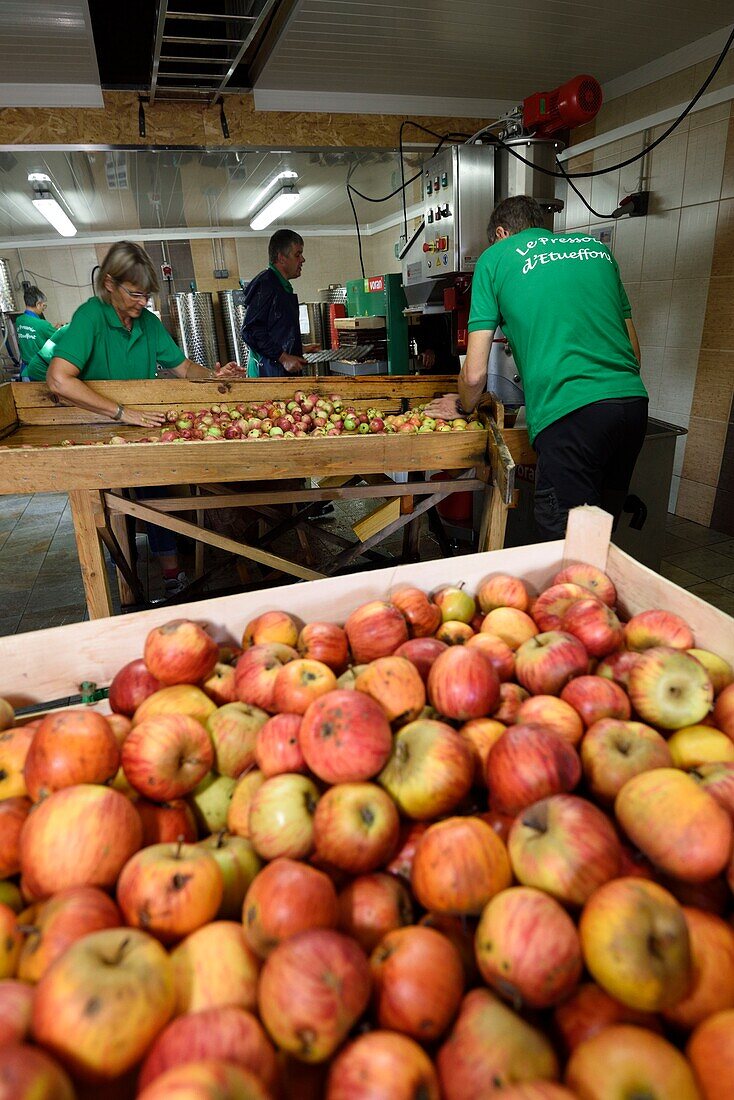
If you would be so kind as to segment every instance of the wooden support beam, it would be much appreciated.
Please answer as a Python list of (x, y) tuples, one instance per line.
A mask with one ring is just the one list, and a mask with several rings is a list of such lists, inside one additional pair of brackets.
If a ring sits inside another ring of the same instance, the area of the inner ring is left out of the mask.
[[(115, 497), (115, 506), (125, 513), (145, 520), (237, 555), (306, 580), (321, 579), (324, 574), (278, 556), (196, 526), (196, 524), (167, 515), (149, 506)], [(111, 498), (112, 494), (106, 493), (105, 498)]]
[(104, 511), (99, 491), (79, 489), (69, 491), (70, 508), (74, 526), (79, 560), (90, 618), (95, 619), (112, 616), (112, 604), (107, 571), (99, 532), (99, 528), (104, 526)]
[(391, 500), (375, 509), (360, 521), (353, 525), (353, 531), (362, 544), (391, 524), (401, 515), (400, 499)]

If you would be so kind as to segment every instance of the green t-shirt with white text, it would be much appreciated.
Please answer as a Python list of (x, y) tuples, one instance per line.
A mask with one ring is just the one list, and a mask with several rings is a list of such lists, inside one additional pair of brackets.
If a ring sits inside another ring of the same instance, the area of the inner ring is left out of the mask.
[(595, 401), (626, 397), (648, 397), (624, 321), (632, 313), (615, 258), (604, 244), (580, 232), (558, 233), (534, 227), (492, 244), (479, 258), (473, 278), (469, 332), (493, 329), (500, 325), (511, 346), (525, 391), (527, 423), (531, 443), (543, 429), (562, 417)]

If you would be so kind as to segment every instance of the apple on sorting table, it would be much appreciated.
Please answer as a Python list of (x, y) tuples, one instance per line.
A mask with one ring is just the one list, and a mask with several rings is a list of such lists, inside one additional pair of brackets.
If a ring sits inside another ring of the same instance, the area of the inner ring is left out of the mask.
[(55, 960), (61, 956), (72, 944), (87, 934), (109, 928), (119, 927), (122, 923), (122, 916), (118, 908), (109, 896), (97, 887), (81, 886), (60, 891), (49, 898), (30, 907), (23, 915), (23, 921), (27, 929), (18, 962), (17, 975), (22, 981), (37, 983)]
[(148, 696), (162, 687), (162, 683), (150, 673), (144, 660), (140, 658), (128, 663), (119, 670), (111, 682), (109, 690), (109, 702), (112, 711), (132, 717), (138, 707)]
[(430, 927), (414, 925), (396, 929), (388, 933), (373, 951), (370, 959), (377, 1019), (381, 1027), (398, 1031), (424, 1042), (436, 1039), (446, 1031), (458, 1008), (463, 994), (464, 972), (459, 951), (449, 939)]
[(605, 573), (594, 566), (586, 563), (575, 563), (566, 567), (553, 577), (552, 584), (557, 585), (567, 583), (575, 584), (587, 589), (606, 605), (613, 607), (616, 602), (616, 590), (612, 581)]
[(0, 1080), (6, 1090), (5, 1094), (9, 1100), (34, 1100), (38, 1098), (53, 1100), (75, 1100), (77, 1094), (66, 1072), (50, 1057), (42, 1050), (24, 1043), (10, 1041), (0, 1048)]
[(561, 691), (560, 699), (573, 707), (583, 720), (585, 726), (589, 727), (598, 721), (607, 718), (626, 720), (631, 718), (631, 710), (628, 696), (618, 684), (611, 680), (596, 675), (586, 675), (573, 678)]
[[(255, 791), (249, 803), (248, 826), (249, 838), (259, 856), (266, 860), (272, 860), (282, 855), (297, 860), (310, 854), (314, 847), (313, 829), (313, 819), (319, 797), (318, 789), (311, 779), (303, 775), (286, 773), (265, 780)], [(228, 816), (228, 828), (232, 828), (232, 818)]]
[(276, 643), (292, 648), (296, 646), (299, 633), (297, 625), (292, 617), (284, 612), (275, 610), (266, 612), (252, 620), (246, 625), (243, 635), (242, 644), (245, 649), (263, 644)]
[(358, 1037), (334, 1058), (329, 1074), (328, 1093), (330, 1100), (355, 1100), (369, 1096), (389, 1096), (396, 1100), (409, 1100), (415, 1096), (425, 1100), (439, 1100), (439, 1087), (436, 1071), (429, 1057), (415, 1041), (394, 1031), (376, 1030)]
[(406, 620), (411, 638), (428, 637), (434, 635), (443, 619), (442, 611), (440, 607), (429, 599), (426, 593), (419, 589), (411, 587), (406, 587), (392, 592), (390, 598), (392, 604), (402, 613)]
[(679, 650), (689, 650), (695, 646), (693, 634), (689, 626), (680, 616), (666, 610), (647, 610), (633, 616), (624, 626), (625, 647), (632, 650), (642, 651), (655, 647), (667, 647)]
[(734, 670), (728, 662), (718, 655), (707, 650), (694, 648), (687, 651), (689, 655), (695, 657), (704, 667), (708, 673), (714, 689), (715, 696), (719, 695), (725, 688), (734, 682)]
[[(579, 1044), (572, 1054), (566, 1069), (565, 1080), (575, 1095), (596, 1099), (601, 1096), (663, 1096), (683, 1100), (700, 1100), (701, 1094), (689, 1064), (679, 1050), (659, 1035), (646, 1029), (627, 1024), (615, 1024)], [(603, 1095), (599, 1090), (600, 1068), (603, 1068), (604, 1088)]]
[(255, 644), (240, 657), (235, 668), (235, 680), (237, 696), (240, 701), (271, 713), (275, 712), (274, 694), (276, 678), (284, 665), (298, 657), (297, 651), (291, 646), (273, 642), (263, 644)]
[(0, 800), (0, 880), (16, 874), (20, 871), (20, 836), (23, 825), (33, 805), (28, 798), (20, 797), (15, 797)]
[(232, 702), (221, 706), (208, 717), (205, 724), (210, 735), (214, 750), (214, 767), (220, 774), (237, 778), (254, 763), (257, 734), (270, 717), (265, 710), (242, 702)]
[(323, 872), (302, 862), (278, 857), (266, 866), (249, 886), (242, 909), (242, 921), (246, 940), (253, 952), (260, 958), (266, 958), (282, 941), (299, 932), (317, 928), (335, 928), (338, 916), (337, 894), (331, 879)]
[(447, 586), (434, 594), (433, 601), (440, 611), (443, 622), (452, 621), (460, 621), (469, 624), (476, 612), (476, 604), (474, 598), (461, 587), (453, 586)]
[(202, 723), (217, 709), (216, 703), (205, 694), (199, 687), (189, 684), (181, 684), (162, 688), (144, 699), (137, 709), (132, 719), (133, 727), (150, 718), (162, 715), (186, 715)]
[(573, 746), (551, 730), (537, 725), (511, 725), (490, 751), (485, 769), (491, 808), (509, 814), (517, 813), (538, 800), (554, 794), (568, 793), (574, 789), (581, 777), (581, 763)]
[(357, 782), (370, 779), (385, 765), (391, 750), (392, 735), (385, 711), (376, 701), (362, 691), (338, 689), (330, 692), (313, 702), (306, 711), (299, 732), (300, 745), (307, 765), (316, 776), (328, 783)]
[(364, 692), (376, 701), (383, 709), (389, 722), (395, 726), (399, 726), (416, 719), (421, 713), (426, 703), (426, 694), (424, 684), (418, 671), (410, 660), (400, 655), (375, 659), (355, 679), (355, 690)]
[[(690, 988), (692, 973), (689, 932), (682, 908), (671, 894), (656, 883), (635, 877), (624, 877), (608, 882), (597, 889), (585, 905), (578, 925), (585, 965), (592, 976), (607, 993), (627, 1006), (649, 1012), (655, 1012), (678, 1003)], [(625, 943), (625, 951), (619, 951), (619, 943)]]
[(531, 615), (541, 632), (560, 631), (563, 616), (574, 601), (589, 598), (589, 590), (579, 584), (568, 582), (553, 585), (542, 592), (534, 602), (531, 608)]
[[(558, 1061), (551, 1043), (542, 1032), (528, 1023), (487, 988), (472, 989), (463, 999), (459, 1014), (448, 1037), (441, 1047), (436, 1060), (443, 1097), (447, 1100), (465, 1100), (469, 1097), (480, 1096), (488, 1081), (496, 1085), (498, 1096), (512, 1095), (514, 1083), (531, 1082), (539, 1090), (544, 1081), (556, 1080), (559, 1070)], [(537, 1100), (545, 1096), (543, 1092), (537, 1092)], [(552, 1100), (554, 1093), (548, 1093), (548, 1100)]]
[(0, 799), (15, 797), (24, 797), (28, 794), (24, 776), (25, 761), (36, 729), (40, 723), (40, 719), (22, 726), (13, 727), (0, 732)]
[(231, 777), (209, 772), (186, 797), (193, 811), (198, 825), (202, 833), (214, 834), (226, 829), (229, 808), (237, 781)]
[(499, 607), (489, 612), (482, 621), (481, 631), (498, 637), (507, 644), (511, 650), (516, 651), (524, 642), (538, 634), (538, 627), (530, 616), (524, 612), (514, 607)]
[(243, 924), (239, 921), (213, 921), (198, 928), (173, 948), (171, 956), (176, 994), (176, 1015), (216, 1008), (223, 1004), (237, 1004), (240, 1008), (252, 1010), (258, 1002), (258, 980), (260, 973), (260, 959), (252, 951), (244, 937)]
[(173, 1013), (175, 1001), (172, 967), (164, 948), (151, 935), (133, 928), (115, 928), (91, 933), (74, 943), (42, 977), (37, 987), (33, 1008), (33, 1034), (36, 1042), (58, 1057), (81, 1079), (98, 1083), (111, 1081), (134, 1066)]
[(615, 813), (618, 821), (631, 841), (661, 870), (685, 882), (705, 882), (723, 871), (729, 860), (734, 832), (731, 817), (702, 786), (687, 774), (674, 768), (657, 768), (629, 779), (615, 799)]
[(713, 716), (716, 727), (726, 734), (734, 742), (734, 683), (723, 689), (716, 702)]
[[(519, 724), (537, 724), (550, 729), (572, 745), (577, 745), (584, 733), (584, 723), (577, 709), (562, 698), (550, 695), (536, 695), (525, 700), (520, 704), (516, 719)], [(572, 680), (569, 684), (573, 685), (576, 681)]]
[(491, 576), (481, 583), (477, 590), (476, 599), (481, 611), (485, 615), (497, 607), (512, 607), (525, 612), (529, 610), (531, 602), (530, 594), (524, 581), (519, 578), (505, 574), (500, 573)]
[(559, 695), (569, 680), (588, 672), (589, 658), (584, 645), (573, 635), (559, 631), (548, 631), (532, 637), (519, 646), (516, 652), (515, 674), (519, 683), (534, 695), (540, 694)]
[(722, 732), (706, 724), (697, 724), (674, 731), (667, 742), (674, 766), (686, 770), (708, 763), (727, 762), (734, 762), (734, 743)]
[(338, 896), (338, 928), (357, 941), (366, 953), (370, 954), (388, 932), (413, 923), (413, 909), (411, 896), (403, 882), (395, 874), (375, 873), (352, 878)]
[(119, 792), (103, 786), (85, 784), (63, 789), (44, 799), (28, 817), (21, 832), (20, 853), (24, 888), (30, 898), (44, 898), (68, 887), (91, 885), (110, 888), (114, 885), (123, 866), (140, 847), (142, 840), (142, 822), (132, 802)]
[(561, 630), (574, 635), (583, 643), (590, 657), (601, 658), (620, 648), (624, 641), (624, 628), (612, 609), (595, 598), (575, 600), (562, 617)]
[(484, 717), (492, 713), (499, 699), (500, 687), (499, 679), (490, 659), (478, 649), (466, 647), (451, 647), (436, 658), (429, 671), (427, 687), (428, 701), (439, 713), (447, 718), (464, 722), (474, 718)]
[(384, 768), (377, 778), (377, 782), (385, 788), (405, 816), (418, 820), (428, 820), (444, 814), (455, 808), (470, 791), (474, 772), (474, 760), (472, 752), (462, 736), (445, 723), (428, 719), (420, 719), (403, 727), (394, 738), (392, 750)]
[(280, 1048), (304, 1062), (323, 1062), (337, 1049), (366, 1008), (370, 997), (370, 967), (362, 951), (354, 941), (333, 930), (317, 929), (296, 934), (279, 944), (268, 958), (261, 973), (258, 994), (260, 1016), (270, 1036)]
[(587, 786), (594, 797), (604, 802), (612, 802), (626, 782), (635, 775), (657, 768), (669, 768), (673, 763), (668, 743), (657, 731), (642, 723), (606, 718), (596, 722), (587, 730), (580, 747), (581, 762)]
[(284, 665), (279, 671), (275, 681), (273, 698), (275, 711), (303, 715), (314, 701), (337, 687), (336, 677), (332, 669), (323, 662), (309, 658), (299, 658)]
[(41, 721), (29, 746), (24, 765), (24, 777), (29, 797), (36, 802), (57, 790), (81, 783), (105, 783), (114, 777), (120, 765), (120, 751), (110, 725), (104, 717), (94, 711), (72, 709), (46, 715)]
[(217, 913), (223, 896), (223, 880), (219, 865), (209, 852), (197, 846), (179, 843), (154, 845), (144, 849), (131, 858), (123, 868), (117, 883), (117, 900), (127, 924), (134, 928), (143, 928), (165, 943), (173, 942), (212, 920)]
[[(276, 1054), (260, 1023), (252, 1013), (236, 1005), (221, 1005), (186, 1014), (174, 1020), (158, 1034), (147, 1053), (141, 1069), (138, 1084), (142, 1097), (157, 1086), (162, 1089), (161, 1077), (172, 1070), (180, 1074), (181, 1083), (185, 1082), (184, 1072), (190, 1064), (197, 1065), (209, 1059), (226, 1064), (231, 1062), (243, 1071), (248, 1071), (253, 1075), (244, 1092), (220, 1092), (219, 1096), (242, 1096), (248, 1100), (266, 1100), (277, 1080)], [(188, 1092), (189, 1096), (201, 1097), (202, 1093), (198, 1090)]]
[(145, 641), (144, 654), (145, 664), (152, 675), (165, 685), (194, 684), (206, 679), (211, 673), (218, 660), (219, 650), (217, 643), (196, 623), (186, 620), (175, 620), (150, 631)]
[(347, 619), (344, 627), (355, 663), (364, 664), (379, 657), (391, 655), (399, 645), (408, 640), (408, 626), (405, 618), (398, 608), (384, 601), (374, 600), (362, 605), (352, 612)]
[(394, 852), (399, 838), (399, 817), (394, 802), (382, 788), (373, 783), (340, 783), (329, 788), (318, 801), (314, 817), (314, 839), (316, 859), (353, 874), (360, 874), (373, 871), (387, 863)]
[[(32, 1005), (35, 993), (34, 987), (22, 980), (4, 979), (0, 981), (0, 1047), (23, 1040), (29, 1034), (32, 1012)], [(0, 1064), (0, 1083), (7, 1080), (3, 1075), (2, 1061)]]
[(610, 819), (589, 801), (570, 795), (555, 795), (532, 804), (518, 815), (510, 831), (508, 847), (513, 872), (521, 884), (541, 889), (566, 905), (583, 905), (597, 887), (618, 875), (621, 861), (621, 848), (615, 829)]
[(504, 844), (489, 825), (475, 817), (453, 817), (431, 824), (418, 841), (411, 874), (411, 885), (416, 899), (427, 909), (436, 913), (462, 915), (478, 915), (493, 896), (510, 885), (512, 876), (507, 850)]
[(342, 673), (348, 664), (349, 656), (347, 637), (343, 628), (333, 623), (322, 623), (317, 622), (307, 624), (301, 631), (298, 637), (297, 648), (301, 657), (323, 662), (337, 674)]
[(571, 918), (557, 901), (542, 891), (531, 887), (519, 886), (503, 890), (491, 899), (482, 913), (476, 933), (476, 957), (480, 972), (485, 981), (507, 1000), (535, 1008), (545, 1008), (560, 1002), (576, 987), (583, 969), (583, 964), (578, 934)]
[(210, 735), (201, 723), (186, 715), (169, 714), (152, 717), (136, 725), (124, 741), (121, 752), (122, 767), (130, 784), (145, 797), (158, 801), (175, 799), (191, 791), (213, 766), (214, 752)]

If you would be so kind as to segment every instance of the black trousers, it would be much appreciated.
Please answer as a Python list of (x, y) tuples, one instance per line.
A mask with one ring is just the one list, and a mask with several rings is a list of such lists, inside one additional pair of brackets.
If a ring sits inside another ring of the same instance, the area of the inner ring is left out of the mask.
[(645, 438), (648, 413), (648, 398), (632, 397), (595, 402), (566, 415), (540, 432), (533, 443), (537, 454), (534, 519), (542, 537), (549, 540), (563, 538), (569, 509), (583, 504), (598, 505), (618, 519), (623, 507), (636, 461)]

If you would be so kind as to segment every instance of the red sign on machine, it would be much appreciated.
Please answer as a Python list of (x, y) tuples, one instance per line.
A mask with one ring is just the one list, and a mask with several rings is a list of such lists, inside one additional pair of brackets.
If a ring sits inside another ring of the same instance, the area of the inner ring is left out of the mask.
[(384, 276), (368, 277), (368, 291), (376, 293), (384, 291)]

